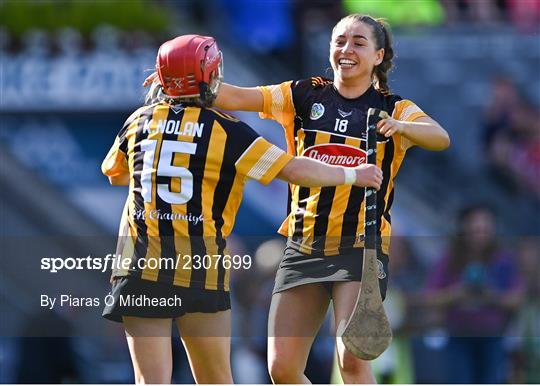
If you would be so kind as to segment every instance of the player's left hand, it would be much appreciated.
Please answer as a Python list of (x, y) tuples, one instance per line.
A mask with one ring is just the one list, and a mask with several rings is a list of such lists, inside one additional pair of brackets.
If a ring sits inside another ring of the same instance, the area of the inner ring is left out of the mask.
[(388, 138), (394, 134), (401, 134), (403, 131), (403, 122), (397, 120), (392, 118), (388, 118), (378, 121), (377, 126), (378, 132)]
[(143, 87), (147, 87), (149, 85), (157, 79), (157, 74), (158, 73), (154, 72), (152, 74), (147, 77), (143, 83)]

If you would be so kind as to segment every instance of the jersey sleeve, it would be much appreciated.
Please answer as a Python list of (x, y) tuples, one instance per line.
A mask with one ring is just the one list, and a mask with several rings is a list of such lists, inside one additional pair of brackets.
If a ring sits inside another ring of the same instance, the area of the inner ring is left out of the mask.
[[(392, 118), (402, 121), (412, 122), (420, 118), (429, 116), (419, 108), (415, 103), (410, 100), (405, 99), (399, 101), (395, 103), (395, 106), (392, 114)], [(406, 150), (415, 144), (408, 139), (402, 136), (399, 136), (401, 142), (401, 146), (402, 150)]]
[(101, 168), (103, 174), (109, 177), (114, 177), (122, 175), (129, 172), (127, 157), (127, 133), (130, 128), (135, 125), (142, 112), (148, 108), (147, 106), (143, 106), (128, 117), (105, 158), (102, 163)]
[(293, 157), (278, 147), (268, 142), (247, 125), (241, 122), (237, 122), (235, 130), (229, 132), (234, 134), (237, 146), (238, 156), (235, 161), (235, 167), (237, 172), (244, 176), (258, 181), (265, 185), (272, 181), (283, 168)]
[(101, 168), (103, 174), (109, 177), (114, 177), (129, 173), (129, 169), (127, 160), (126, 147), (125, 148), (126, 142), (125, 136), (123, 139), (119, 136), (117, 136), (114, 143), (102, 163)]
[(258, 88), (262, 92), (263, 98), (263, 111), (259, 114), (262, 119), (273, 119), (282, 125), (284, 129), (288, 153), (293, 154), (295, 153), (294, 140), (294, 124), (296, 112), (293, 97), (293, 81), (287, 81), (278, 85), (262, 86)]
[(257, 88), (263, 93), (263, 112), (260, 113), (260, 117), (264, 119), (272, 119), (285, 126), (292, 121), (294, 121), (295, 111), (292, 93), (292, 81), (288, 81), (277, 85), (261, 86)]

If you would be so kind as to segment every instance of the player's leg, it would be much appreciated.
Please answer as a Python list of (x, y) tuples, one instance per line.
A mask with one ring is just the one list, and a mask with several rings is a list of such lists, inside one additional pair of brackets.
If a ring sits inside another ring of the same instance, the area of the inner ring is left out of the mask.
[(274, 383), (287, 383), (291, 384), (310, 383), (304, 373), (311, 346), (327, 312), (329, 301), (329, 294), (322, 284), (305, 284), (273, 295), (269, 313), (268, 338), (268, 366), (271, 377)]
[(333, 298), (336, 332), (336, 345), (338, 357), (338, 364), (344, 383), (349, 384), (367, 383), (372, 384), (376, 382), (371, 369), (370, 362), (359, 359), (347, 350), (342, 340), (339, 336), (345, 327), (348, 320), (354, 309), (359, 291), (360, 285), (360, 281), (354, 281), (350, 282), (334, 282), (332, 294)]
[(135, 382), (138, 384), (170, 384), (172, 375), (172, 362), (171, 331), (172, 319), (143, 318), (135, 317), (122, 317), (135, 374)]
[(230, 361), (231, 310), (229, 310), (212, 313), (188, 313), (181, 317), (176, 319), (176, 323), (178, 327), (189, 361), (195, 381), (200, 384), (233, 384)]

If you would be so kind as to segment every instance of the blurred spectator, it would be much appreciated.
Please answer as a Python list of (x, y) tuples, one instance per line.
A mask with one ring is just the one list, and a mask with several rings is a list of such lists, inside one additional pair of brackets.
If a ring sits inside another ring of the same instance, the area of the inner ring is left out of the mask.
[(486, 157), (492, 174), (499, 183), (512, 191), (532, 192), (533, 196), (540, 198), (540, 115), (537, 110), (528, 104), (520, 95), (515, 84), (507, 77), (501, 76), (495, 78), (492, 83), (492, 99), (486, 111), (484, 126), (484, 139), (486, 151)]
[(540, 21), (540, 0), (506, 0), (506, 4), (508, 9), (509, 18), (520, 31), (538, 33)]
[(57, 43), (60, 55), (64, 57), (75, 58), (79, 57), (82, 53), (84, 45), (83, 39), (81, 33), (77, 29), (66, 27), (58, 31), (57, 36)]
[(30, 58), (41, 59), (48, 57), (51, 53), (51, 40), (49, 35), (46, 31), (37, 29), (30, 29), (24, 34), (23, 39), (23, 44), (24, 48), (23, 51), (24, 55)]
[(445, 9), (447, 17), (447, 22), (451, 24), (456, 23), (461, 23), (461, 24), (473, 22), (485, 24), (494, 23), (502, 21), (504, 17), (506, 6), (504, 0), (441, 0), (441, 3)]
[(8, 31), (5, 27), (1, 26), (0, 27), (0, 54), (5, 55), (7, 55), (9, 49), (10, 41), (10, 35)]
[(522, 240), (519, 244), (519, 260), (521, 267), (521, 271), (525, 281), (526, 287), (526, 294), (525, 301), (518, 314), (514, 328), (511, 332), (517, 340), (518, 345), (514, 350), (513, 361), (514, 365), (513, 380), (514, 383), (529, 383), (536, 384), (540, 383), (540, 279), (540, 243), (536, 237), (529, 237)]
[(429, 278), (427, 300), (429, 305), (439, 307), (443, 317), (442, 323), (450, 335), (448, 343), (447, 383), (504, 383), (507, 379), (507, 360), (502, 338), (510, 320), (521, 303), (523, 292), (523, 284), (514, 256), (501, 248), (495, 234), (496, 220), (494, 213), (485, 206), (478, 205), (463, 209), (459, 217), (459, 228), (448, 253), (438, 262)]

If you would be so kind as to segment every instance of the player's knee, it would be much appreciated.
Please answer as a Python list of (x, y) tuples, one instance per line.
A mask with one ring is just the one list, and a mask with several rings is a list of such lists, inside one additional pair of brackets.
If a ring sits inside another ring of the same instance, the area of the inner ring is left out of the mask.
[(192, 369), (197, 382), (201, 384), (215, 384), (232, 383), (232, 376), (230, 364), (226, 357), (214, 357), (212, 358), (207, 358), (196, 363), (195, 360), (192, 364)]
[(290, 361), (285, 357), (281, 357), (277, 358), (273, 358), (268, 361), (268, 370), (274, 384), (278, 384), (289, 383), (297, 383), (298, 377), (302, 375), (304, 369), (301, 369), (293, 363), (295, 362)]
[(151, 371), (135, 374), (135, 384), (170, 384), (172, 379), (172, 374), (165, 368), (161, 369), (155, 369), (158, 371)]
[(360, 359), (356, 357), (351, 353), (347, 350), (345, 350), (339, 363), (341, 372), (342, 374), (347, 375), (354, 377), (366, 375), (366, 373), (370, 373), (371, 371), (369, 362)]

